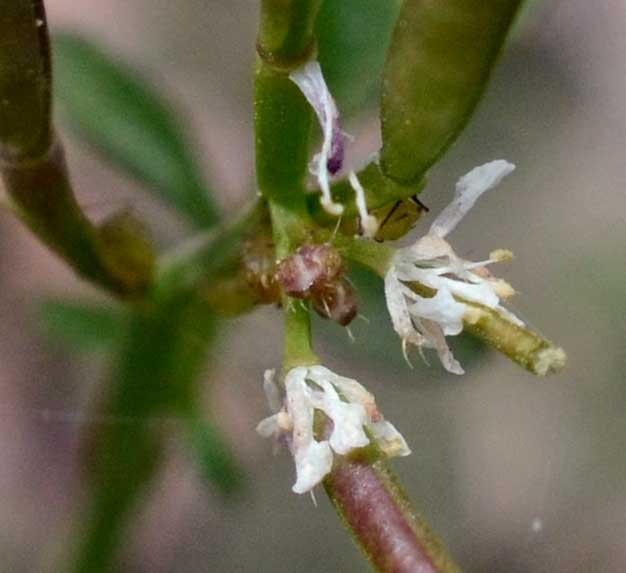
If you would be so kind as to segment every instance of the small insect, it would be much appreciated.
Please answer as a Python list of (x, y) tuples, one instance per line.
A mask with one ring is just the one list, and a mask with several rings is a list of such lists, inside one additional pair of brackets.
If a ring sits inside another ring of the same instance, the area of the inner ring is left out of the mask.
[(380, 222), (379, 228), (374, 238), (379, 242), (394, 240), (400, 239), (410, 231), (416, 223), (423, 212), (427, 212), (430, 210), (415, 195), (407, 199), (397, 200), (394, 204), (373, 211), (372, 213)]

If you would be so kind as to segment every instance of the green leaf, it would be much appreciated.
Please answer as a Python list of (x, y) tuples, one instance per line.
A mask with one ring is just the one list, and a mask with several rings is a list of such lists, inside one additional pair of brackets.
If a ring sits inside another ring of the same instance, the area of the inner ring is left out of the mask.
[(86, 352), (108, 352), (123, 340), (129, 327), (130, 313), (123, 307), (110, 304), (50, 299), (42, 303), (38, 310), (38, 315), (43, 324), (45, 331), (51, 339), (63, 342), (73, 349)]
[(318, 41), (318, 56), (327, 82), (343, 113), (348, 114), (358, 110), (375, 96), (380, 89), (386, 52), (390, 42), (392, 30), (400, 8), (401, 0), (325, 0), (316, 23), (316, 33)]
[(501, 51), (522, 0), (405, 0), (394, 33), (385, 69), (381, 111), (382, 135), (381, 166), (386, 174), (397, 181), (408, 182), (422, 177), (426, 171), (450, 146), (468, 121), (486, 87), (491, 72)]
[(244, 477), (243, 471), (238, 464), (218, 428), (206, 421), (194, 420), (190, 422), (190, 438), (195, 457), (201, 476), (209, 483), (214, 486), (224, 495), (232, 495), (240, 491)]
[(113, 163), (126, 171), (153, 190), (161, 198), (199, 227), (209, 227), (217, 221), (217, 211), (195, 163), (179, 119), (168, 104), (133, 70), (81, 37), (60, 34), (53, 38), (55, 96), (63, 114), (82, 136), (95, 146)]
[(216, 324), (215, 318), (201, 299), (190, 295), (165, 302), (158, 307), (149, 306), (135, 309), (114, 367), (108, 394), (95, 418), (108, 421), (92, 427), (84, 448), (92, 491), (74, 566), (75, 572), (90, 573), (117, 570), (113, 565), (129, 519), (160, 466), (164, 440), (171, 431), (166, 419), (193, 418), (199, 380), (205, 367)]

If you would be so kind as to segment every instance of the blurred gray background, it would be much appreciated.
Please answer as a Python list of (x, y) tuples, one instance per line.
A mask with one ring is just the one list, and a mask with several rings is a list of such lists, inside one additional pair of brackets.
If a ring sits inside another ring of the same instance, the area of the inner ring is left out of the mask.
[[(455, 180), (474, 166), (495, 158), (507, 158), (519, 166), (513, 177), (479, 204), (452, 237), (459, 253), (478, 258), (495, 248), (512, 248), (517, 259), (503, 271), (519, 292), (515, 310), (568, 350), (569, 366), (561, 376), (537, 380), (491, 351), (469, 366), (465, 377), (442, 376), (439, 367), (407, 369), (387, 323), (376, 320), (356, 326), (357, 343), (352, 347), (342, 331), (318, 324), (319, 352), (329, 366), (359, 379), (376, 393), (381, 410), (400, 428), (415, 453), (395, 464), (409, 492), (467, 573), (614, 573), (626, 571), (626, 359), (626, 163), (624, 155), (626, 136), (626, 4), (620, 0), (544, 0), (523, 20), (470, 127), (434, 173), (422, 198), (435, 213), (449, 201)], [(227, 503), (206, 489), (177, 440), (173, 421), (170, 461), (135, 524), (123, 558), (129, 571), (157, 573), (214, 571), (319, 573), (368, 570), (321, 491), (316, 509), (308, 496), (292, 495), (293, 468), (287, 455), (272, 457), (270, 444), (255, 436), (255, 425), (267, 412), (261, 388), (262, 370), (280, 365), (280, 313), (266, 309), (232, 322), (214, 355), (211, 401), (248, 476), (248, 489), (236, 500)], [(0, 227), (0, 569), (9, 573), (61, 570), (61, 558), (81, 500), (81, 484), (77, 464), (78, 437), (85, 425), (101, 423), (85, 414), (84, 399), (107, 371), (101, 359), (78, 356), (46, 338), (35, 316), (38, 302), (50, 295), (97, 297), (33, 240), (23, 228), (2, 213)], [(52, 29), (78, 30), (144, 70), (192, 121), (202, 163), (226, 211), (233, 212), (253, 193), (252, 70), (258, 4), (251, 0), (84, 0), (47, 0)], [(171, 245), (187, 231), (172, 214), (149, 199), (140, 186), (108, 168), (90, 149), (61, 128), (80, 201), (95, 219), (128, 204), (147, 220), (160, 245)], [(357, 116), (346, 128), (359, 139), (353, 151), (356, 160), (377, 148), (376, 112)], [(368, 350), (377, 340), (384, 351), (377, 355)], [(382, 309), (373, 305), (370, 319)]]

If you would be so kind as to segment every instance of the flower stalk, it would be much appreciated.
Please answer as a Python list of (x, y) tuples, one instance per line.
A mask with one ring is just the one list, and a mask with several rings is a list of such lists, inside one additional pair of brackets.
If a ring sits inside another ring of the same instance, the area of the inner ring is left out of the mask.
[(389, 465), (376, 450), (376, 446), (369, 446), (356, 455), (344, 457), (335, 462), (335, 466), (324, 482), (325, 490), (346, 526), (350, 529), (364, 554), (377, 571), (388, 573), (454, 573), (461, 571), (446, 551), (444, 546), (415, 509)]

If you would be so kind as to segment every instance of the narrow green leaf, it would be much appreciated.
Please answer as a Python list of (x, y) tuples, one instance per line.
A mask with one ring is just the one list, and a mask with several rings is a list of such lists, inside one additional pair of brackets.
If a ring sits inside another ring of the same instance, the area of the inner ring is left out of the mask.
[(55, 341), (61, 341), (76, 350), (87, 352), (107, 352), (124, 340), (129, 326), (130, 314), (124, 307), (107, 304), (55, 299), (50, 299), (42, 303), (38, 310), (38, 315), (48, 336)]
[(523, 0), (405, 0), (394, 33), (385, 69), (381, 113), (383, 146), (381, 152), (381, 166), (388, 176), (398, 181), (408, 182), (422, 177), (426, 171), (449, 147), (468, 121), (482, 94), (521, 4)]
[(197, 464), (202, 477), (209, 483), (218, 489), (223, 495), (232, 495), (240, 491), (243, 484), (244, 474), (230, 450), (228, 445), (217, 427), (205, 421), (193, 420), (190, 424), (190, 433), (191, 443)]
[(198, 383), (205, 366), (216, 323), (213, 315), (200, 298), (185, 296), (157, 307), (139, 308), (133, 313), (127, 333), (113, 371), (112, 382), (102, 408), (95, 417), (109, 422), (93, 426), (86, 442), (86, 458), (93, 494), (88, 507), (74, 566), (76, 573), (90, 573), (116, 570), (114, 564), (128, 521), (159, 467), (163, 449), (163, 441), (169, 431), (167, 418), (191, 417), (197, 396)]
[(323, 69), (325, 77), (343, 115), (359, 110), (368, 102), (372, 100), (380, 89), (386, 52), (390, 42), (392, 30), (400, 9), (401, 0), (325, 0), (316, 23), (316, 33), (318, 41), (318, 57)]
[(199, 227), (208, 227), (217, 221), (217, 211), (195, 163), (179, 119), (168, 104), (136, 72), (84, 39), (74, 36), (61, 34), (53, 38), (54, 57), (55, 96), (64, 115), (73, 126), (111, 161), (154, 190), (160, 198), (178, 210)]

